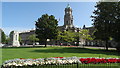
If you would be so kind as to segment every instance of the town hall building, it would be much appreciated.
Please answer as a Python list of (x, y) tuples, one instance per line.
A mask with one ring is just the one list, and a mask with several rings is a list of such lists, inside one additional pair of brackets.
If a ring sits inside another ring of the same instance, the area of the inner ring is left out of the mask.
[[(29, 45), (34, 44), (29, 41), (31, 40), (28, 40), (28, 37), (33, 34), (35, 34), (35, 29), (31, 29), (33, 30), (21, 31), (23, 32), (13, 31), (13, 34), (11, 36), (11, 41), (13, 42), (8, 43), (14, 46), (27, 45)], [(73, 24), (74, 21), (72, 13), (72, 9), (69, 4), (68, 4), (64, 11), (65, 11), (64, 20), (64, 25), (62, 26), (58, 26), (58, 30), (59, 29), (62, 31), (66, 31), (71, 30), (75, 32), (80, 31), (80, 28), (75, 27)], [(19, 36), (22, 40), (22, 43), (19, 42)], [(53, 43), (53, 42), (52, 41), (52, 43)]]
[[(79, 32), (84, 29), (86, 29), (90, 31), (91, 34), (94, 30), (94, 28), (92, 27), (85, 27), (85, 25), (82, 29), (74, 26), (74, 18), (72, 14), (72, 9), (69, 4), (68, 4), (64, 11), (65, 11), (64, 20), (64, 25), (62, 26), (58, 26), (58, 29), (62, 31), (66, 31), (70, 30), (74, 32)], [(9, 45), (16, 46), (18, 47), (21, 46), (33, 45), (33, 41), (32, 43), (28, 38), (29, 36), (35, 34), (35, 29), (31, 29), (33, 30), (21, 31), (22, 32), (14, 31), (13, 32), (10, 37), (10, 41)], [(80, 41), (79, 44), (82, 45), (91, 45), (89, 46), (97, 45), (101, 45), (98, 43), (102, 43), (100, 42), (95, 40), (91, 41), (87, 40), (84, 40), (80, 38), (79, 41)], [(48, 41), (47, 45), (55, 45), (60, 43), (60, 41), (58, 42), (48, 39), (47, 43)], [(22, 42), (20, 42), (19, 38), (20, 40), (20, 37)], [(38, 43), (41, 44), (43, 43)], [(34, 43), (35, 45), (35, 42)]]

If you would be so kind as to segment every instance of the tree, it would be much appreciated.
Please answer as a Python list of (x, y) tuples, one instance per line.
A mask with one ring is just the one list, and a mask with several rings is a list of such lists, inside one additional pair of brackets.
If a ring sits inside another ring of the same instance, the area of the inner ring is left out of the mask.
[(81, 38), (85, 40), (93, 40), (93, 39), (92, 35), (88, 34), (90, 33), (89, 30), (85, 29), (84, 29), (79, 32), (80, 36), (80, 38)]
[(28, 39), (29, 40), (33, 43), (36, 43), (34, 42), (39, 41), (38, 37), (37, 39), (36, 36), (37, 35), (33, 34), (29, 36)]
[(120, 1), (113, 4), (115, 5), (113, 16), (112, 15), (113, 20), (112, 27), (113, 25), (112, 33), (112, 37), (118, 44), (116, 48), (119, 52), (120, 50)]
[(14, 32), (15, 31), (11, 31), (9, 35), (9, 37), (12, 36), (12, 35)]
[[(54, 19), (56, 18), (52, 15), (49, 16), (48, 14), (43, 14), (45, 15), (41, 15), (43, 16), (37, 19), (39, 20), (37, 20), (35, 26), (36, 24), (36, 32), (34, 32), (38, 35), (36, 36), (38, 39), (42, 39), (44, 41), (45, 45), (46, 48), (47, 40), (48, 39), (53, 39), (57, 38), (58, 32), (58, 23), (57, 19)], [(39, 40), (39, 42), (40, 42), (40, 41)]]
[(6, 44), (8, 44), (10, 40), (10, 37), (8, 36), (6, 36)]
[(2, 32), (1, 35), (2, 33), (1, 39), (1, 41), (4, 45), (6, 42), (6, 36), (3, 30)]
[(59, 30), (58, 31), (57, 39), (59, 42), (62, 38), (63, 32)]
[(106, 42), (106, 50), (108, 50), (108, 42), (110, 39), (110, 37), (114, 34), (112, 33), (114, 28), (113, 25), (115, 22), (116, 14), (115, 10), (116, 12), (116, 4), (115, 6), (116, 2), (98, 2), (100, 3), (96, 3), (98, 4), (94, 7), (98, 8), (93, 12), (94, 14), (94, 16), (90, 16), (94, 19), (91, 21), (95, 22), (93, 24), (96, 29), (96, 30), (95, 34), (94, 32), (95, 38), (96, 39), (102, 40)]
[(70, 43), (74, 41), (75, 40), (74, 36), (75, 38), (74, 32), (70, 31), (65, 31), (64, 30), (63, 35), (62, 37), (64, 41)]
[(93, 40), (92, 34), (91, 36), (90, 33), (88, 29), (83, 29), (75, 33), (76, 37), (75, 35), (77, 42), (78, 45), (80, 41), (79, 40), (79, 39), (88, 40)]
[(10, 41), (12, 41), (12, 36), (14, 32), (15, 31), (11, 31), (9, 35)]
[(59, 33), (57, 39), (58, 40), (60, 41), (61, 40), (65, 42), (67, 42), (67, 46), (69, 42), (70, 43), (75, 41), (76, 40), (75, 36), (75, 32), (73, 32), (69, 30), (70, 31), (62, 31), (64, 32), (60, 31), (57, 33)]
[(93, 40), (92, 36), (89, 34), (89, 30), (85, 29), (82, 29), (84, 30), (80, 30), (79, 32), (69, 31), (71, 30), (65, 31), (62, 32), (62, 31), (57, 32), (59, 33), (57, 39), (57, 40), (61, 41), (60, 40), (64, 41), (68, 43), (74, 42), (78, 42), (77, 43), (78, 46), (80, 41), (79, 40), (80, 38), (86, 40)]
[(21, 36), (19, 36), (19, 40), (20, 44), (22, 44), (22, 40)]

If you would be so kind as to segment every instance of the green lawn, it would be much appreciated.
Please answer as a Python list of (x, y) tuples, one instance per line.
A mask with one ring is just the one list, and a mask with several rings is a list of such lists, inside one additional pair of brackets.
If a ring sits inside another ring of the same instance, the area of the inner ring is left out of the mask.
[(46, 47), (48, 48), (40, 47), (29, 48), (31, 47), (27, 48), (29, 47), (24, 48), (26, 47), (22, 48), (22, 47), (20, 48), (2, 48), (2, 62), (4, 62), (6, 60), (18, 58), (40, 58), (55, 57), (70, 57), (74, 56), (79, 57), (104, 57), (108, 58), (106, 57), (118, 58), (120, 55), (117, 51), (113, 50), (108, 51), (97, 49), (80, 48), (66, 47)]

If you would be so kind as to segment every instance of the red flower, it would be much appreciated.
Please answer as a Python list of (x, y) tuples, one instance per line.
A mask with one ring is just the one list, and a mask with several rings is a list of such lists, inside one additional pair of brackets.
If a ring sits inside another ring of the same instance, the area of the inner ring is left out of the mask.
[(23, 58), (18, 58), (21, 59), (25, 59)]
[(65, 58), (63, 57), (53, 57), (56, 58)]
[(117, 58), (117, 63), (120, 63), (120, 57), (118, 60)]
[(108, 59), (108, 62), (111, 63), (116, 63), (117, 61), (117, 59)]

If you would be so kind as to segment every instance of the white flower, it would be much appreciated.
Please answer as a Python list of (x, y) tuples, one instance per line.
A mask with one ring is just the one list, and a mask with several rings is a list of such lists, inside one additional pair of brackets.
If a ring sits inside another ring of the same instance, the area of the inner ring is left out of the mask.
[(24, 66), (22, 64), (18, 64), (15, 66)]

